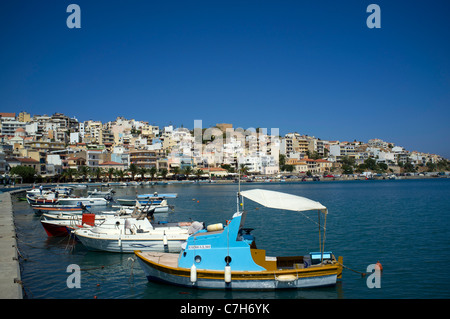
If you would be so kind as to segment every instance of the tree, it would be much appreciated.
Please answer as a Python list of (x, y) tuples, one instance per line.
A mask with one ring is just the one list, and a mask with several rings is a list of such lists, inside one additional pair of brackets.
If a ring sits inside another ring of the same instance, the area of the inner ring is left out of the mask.
[(279, 154), (279, 166), (282, 167), (285, 165), (286, 161), (286, 156), (283, 154)]
[(133, 163), (129, 166), (128, 170), (131, 174), (132, 175), (132, 179), (134, 182), (134, 178), (138, 171), (138, 167)]
[(183, 170), (183, 174), (185, 174), (187, 179), (189, 179), (189, 175), (192, 174), (192, 173), (193, 170), (191, 166), (186, 166)]
[(403, 168), (405, 171), (406, 172), (414, 172), (415, 170), (414, 165), (412, 163), (408, 162), (404, 164)]
[(353, 174), (353, 167), (349, 165), (345, 165), (347, 164), (343, 165), (342, 166), (343, 174)]
[(115, 175), (115, 169), (111, 167), (112, 168), (109, 168), (107, 172), (108, 176), (108, 180), (111, 181), (113, 175)]
[(436, 170), (437, 167), (438, 166), (430, 161), (429, 160), (426, 164), (428, 172), (432, 172)]
[(345, 156), (344, 156), (341, 161), (342, 161), (342, 166), (343, 174), (353, 174), (353, 168), (355, 164), (355, 159), (351, 157)]
[(62, 176), (63, 177), (65, 181), (71, 181), (73, 180), (73, 176), (77, 174), (77, 170), (76, 170), (72, 168), (68, 168), (63, 171)]
[(221, 166), (220, 164), (221, 168), (226, 169), (228, 173), (233, 173), (235, 172), (235, 168), (233, 167), (229, 164), (221, 164)]
[(151, 176), (151, 180), (153, 181), (155, 174), (156, 176), (157, 170), (155, 166), (152, 166), (149, 170), (149, 172)]
[(450, 162), (448, 160), (444, 159), (440, 160), (436, 165), (437, 165), (437, 169), (441, 171), (443, 171), (450, 170)]
[(199, 169), (198, 168), (195, 172), (195, 173), (197, 180), (199, 180), (201, 176), (202, 174), (203, 176), (203, 171)]
[(90, 173), (90, 168), (84, 165), (78, 167), (78, 170), (79, 176), (80, 174), (83, 178), (83, 182), (85, 181), (87, 177)]
[(164, 168), (165, 169), (161, 169), (160, 171), (160, 175), (161, 175), (163, 179), (166, 179), (167, 173), (168, 175), (168, 170)]
[(19, 165), (12, 168), (11, 167), (10, 174), (13, 175), (19, 175), (22, 179), (23, 182), (30, 182), (34, 181), (34, 177), (36, 173), (35, 169), (32, 167)]
[(145, 175), (148, 171), (149, 170), (144, 167), (139, 167), (137, 171), (137, 172), (141, 177), (142, 180), (144, 180)]
[(347, 156), (343, 156), (341, 160), (342, 164), (345, 165), (352, 166), (352, 168), (355, 164), (355, 159), (352, 157)]
[(380, 171), (385, 172), (387, 169), (388, 171), (388, 165), (385, 163), (378, 163), (379, 170), (382, 170)]
[(96, 181), (99, 181), (100, 180), (103, 173), (103, 170), (99, 167), (94, 167), (91, 171), (92, 176), (95, 177)]
[(377, 164), (375, 160), (376, 159), (370, 158), (368, 158), (364, 160), (364, 164), (366, 167), (366, 168), (371, 170), (374, 171), (377, 169)]
[(124, 170), (118, 169), (116, 169), (114, 173), (116, 177), (118, 177), (120, 181), (122, 181), (125, 173)]
[(292, 173), (294, 170), (294, 165), (284, 165), (284, 169), (282, 170)]
[(360, 164), (356, 167), (355, 172), (360, 173), (361, 173), (366, 170), (366, 168), (365, 164)]
[(322, 157), (317, 153), (319, 152), (315, 151), (312, 152), (308, 150), (307, 149), (306, 154), (309, 157), (307, 158), (314, 159), (319, 159)]
[(172, 170), (173, 176), (175, 176), (179, 174), (180, 172), (180, 168), (177, 166), (173, 167)]
[(242, 175), (247, 175), (248, 173), (248, 167), (244, 164), (240, 164), (240, 166), (239, 170)]

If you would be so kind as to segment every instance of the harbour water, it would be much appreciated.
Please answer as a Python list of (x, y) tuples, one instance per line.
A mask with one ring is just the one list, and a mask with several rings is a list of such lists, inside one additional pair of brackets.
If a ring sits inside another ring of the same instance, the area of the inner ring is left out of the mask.
[[(325, 250), (344, 257), (344, 269), (342, 281), (334, 287), (267, 292), (253, 291), (249, 292), (196, 290), (148, 282), (133, 255), (89, 251), (81, 244), (67, 238), (49, 238), (28, 203), (13, 197), (14, 215), (21, 262), (21, 273), (24, 290), (24, 298), (37, 299), (247, 299), (434, 299), (450, 298), (450, 253), (448, 249), (450, 245), (450, 179), (427, 179), (423, 180), (405, 180), (331, 181), (287, 183), (242, 183), (240, 189), (262, 188), (299, 195), (318, 201), (328, 208), (327, 228)], [(210, 224), (224, 222), (231, 218), (236, 209), (237, 184), (202, 184), (177, 184), (154, 186), (115, 187), (115, 198), (129, 197), (146, 193), (178, 193), (178, 198), (169, 200), (170, 204), (175, 206), (173, 212), (158, 215), (157, 220), (180, 221), (200, 221)], [(258, 248), (265, 249), (268, 256), (298, 254), (303, 255), (311, 251), (317, 251), (319, 244), (317, 220), (317, 213), (302, 213), (279, 211), (261, 207), (247, 200), (244, 207), (249, 211), (245, 226), (253, 228)], [(368, 288), (367, 277), (359, 274), (378, 261), (383, 265), (379, 288)], [(70, 274), (66, 269), (71, 263), (81, 267), (81, 288), (68, 288), (67, 281)], [(83, 194), (87, 190), (77, 190), (78, 194)]]

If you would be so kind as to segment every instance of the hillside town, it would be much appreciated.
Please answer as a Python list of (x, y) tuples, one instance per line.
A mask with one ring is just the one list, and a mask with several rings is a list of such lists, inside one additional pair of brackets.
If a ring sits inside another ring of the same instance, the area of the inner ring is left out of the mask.
[[(113, 181), (155, 179), (225, 179), (234, 179), (239, 171), (252, 178), (325, 177), (359, 174), (388, 176), (406, 174), (426, 174), (430, 172), (444, 172), (449, 170), (450, 162), (439, 155), (407, 150), (403, 147), (390, 142), (375, 138), (365, 142), (355, 141), (323, 140), (319, 138), (292, 132), (280, 137), (278, 130), (233, 128), (233, 124), (220, 123), (208, 128), (201, 127), (201, 121), (197, 121), (192, 129), (170, 125), (160, 127), (145, 121), (117, 117), (115, 121), (104, 123), (95, 120), (79, 121), (60, 113), (50, 115), (32, 115), (26, 112), (14, 113), (0, 113), (0, 183), (23, 182), (99, 181)], [(29, 168), (21, 172), (18, 168)]]

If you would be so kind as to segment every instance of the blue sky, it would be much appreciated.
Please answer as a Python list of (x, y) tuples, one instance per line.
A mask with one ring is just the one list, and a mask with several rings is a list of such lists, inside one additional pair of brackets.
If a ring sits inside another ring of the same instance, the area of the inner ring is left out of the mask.
[[(367, 140), (371, 138), (380, 138), (413, 150), (436, 153), (450, 158), (449, 127), (450, 111), (450, 3), (446, 1), (365, 1), (359, 0), (337, 1), (125, 1), (1, 1), (0, 8), (0, 112), (28, 111), (32, 114), (51, 114), (58, 112), (83, 120), (111, 121), (120, 116), (142, 120), (161, 126), (171, 124), (193, 128), (195, 119), (201, 119), (204, 127), (226, 122), (246, 129), (252, 127), (279, 128), (282, 134), (294, 131), (328, 140)], [(81, 9), (81, 29), (69, 29), (66, 25), (67, 5), (77, 3)], [(381, 7), (381, 29), (368, 29), (366, 7), (373, 2)]]

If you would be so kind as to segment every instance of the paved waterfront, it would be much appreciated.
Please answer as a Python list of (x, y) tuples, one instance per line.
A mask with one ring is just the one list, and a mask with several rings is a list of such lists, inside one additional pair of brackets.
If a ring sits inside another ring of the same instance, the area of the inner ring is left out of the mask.
[(0, 273), (0, 299), (23, 299), (21, 283), (19, 283), (21, 278), (18, 257), (16, 247), (17, 243), (14, 223), (11, 197), (10, 193), (6, 192), (0, 194)]

